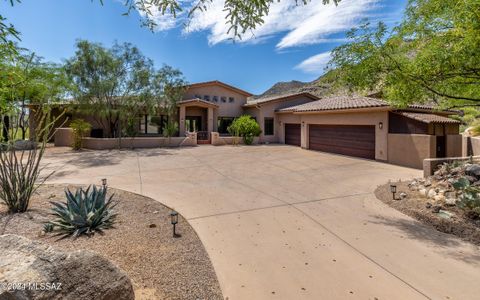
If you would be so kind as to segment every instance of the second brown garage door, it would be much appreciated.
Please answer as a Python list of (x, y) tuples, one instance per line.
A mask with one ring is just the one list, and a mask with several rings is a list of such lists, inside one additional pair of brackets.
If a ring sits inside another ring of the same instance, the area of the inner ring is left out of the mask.
[(301, 129), (300, 124), (285, 124), (285, 144), (299, 146), (301, 146)]
[(309, 125), (309, 149), (352, 156), (370, 159), (375, 159), (375, 126), (337, 125)]

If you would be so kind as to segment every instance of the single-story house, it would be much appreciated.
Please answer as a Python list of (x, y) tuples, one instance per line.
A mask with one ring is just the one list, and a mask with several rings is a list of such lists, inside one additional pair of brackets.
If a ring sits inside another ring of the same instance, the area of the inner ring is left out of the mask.
[[(382, 161), (421, 169), (423, 159), (441, 157), (460, 156), (462, 151), (462, 140), (458, 130), (460, 122), (448, 117), (459, 113), (457, 111), (437, 110), (433, 106), (423, 105), (413, 105), (400, 109), (393, 107), (381, 99), (355, 96), (344, 96), (320, 98), (307, 92), (289, 93), (265, 97), (255, 97), (249, 92), (218, 81), (189, 84), (182, 101), (178, 102), (178, 109), (179, 137), (185, 136), (190, 132), (196, 132), (198, 144), (212, 143), (212, 133), (221, 137), (229, 135), (227, 129), (234, 119), (244, 114), (251, 115), (260, 125), (262, 132), (258, 139), (258, 143), (277, 143), (293, 145), (308, 149)], [(168, 116), (160, 114), (139, 116), (138, 127), (139, 135), (145, 137), (153, 137), (161, 135)], [(88, 116), (70, 116), (70, 118), (82, 117), (92, 123), (95, 138), (101, 136), (101, 128)]]

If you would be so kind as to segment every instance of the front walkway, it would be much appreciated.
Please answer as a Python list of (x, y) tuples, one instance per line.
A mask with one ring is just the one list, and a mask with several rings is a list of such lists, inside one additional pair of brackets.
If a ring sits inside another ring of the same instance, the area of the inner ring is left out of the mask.
[(273, 145), (268, 146), (205, 146), (190, 148), (125, 151), (103, 151), (74, 153), (50, 149), (44, 162), (52, 163), (46, 168), (57, 172), (50, 178), (49, 183), (100, 183), (100, 178), (107, 177), (110, 186), (146, 195), (174, 208), (186, 217), (198, 233), (210, 256), (225, 297), (236, 299), (476, 299), (480, 293), (480, 249), (456, 238), (425, 227), (378, 201), (372, 193), (376, 186), (390, 179), (408, 178), (421, 175), (421, 171), (375, 162), (304, 150), (288, 146)]

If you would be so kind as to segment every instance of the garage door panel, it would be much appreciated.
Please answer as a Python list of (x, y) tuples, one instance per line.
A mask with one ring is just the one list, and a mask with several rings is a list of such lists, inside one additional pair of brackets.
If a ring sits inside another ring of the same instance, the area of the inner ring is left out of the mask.
[(373, 159), (375, 158), (375, 126), (353, 125), (315, 125), (313, 124), (309, 126), (309, 148), (315, 150), (352, 156)]
[(285, 124), (285, 144), (299, 146), (301, 145), (301, 128), (300, 124)]

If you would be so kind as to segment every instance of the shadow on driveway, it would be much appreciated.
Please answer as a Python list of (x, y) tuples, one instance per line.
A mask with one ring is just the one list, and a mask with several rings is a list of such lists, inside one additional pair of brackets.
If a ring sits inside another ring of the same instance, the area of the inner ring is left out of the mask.
[(370, 216), (378, 221), (369, 221), (374, 224), (384, 225), (398, 229), (405, 233), (409, 239), (419, 240), (427, 243), (441, 250), (454, 259), (459, 260), (478, 265), (480, 265), (480, 254), (466, 253), (460, 250), (452, 251), (452, 249), (459, 248), (467, 244), (478, 249), (479, 247), (463, 241), (458, 237), (451, 234), (440, 232), (435, 229), (415, 220), (410, 220), (393, 218), (389, 218), (377, 216)]

